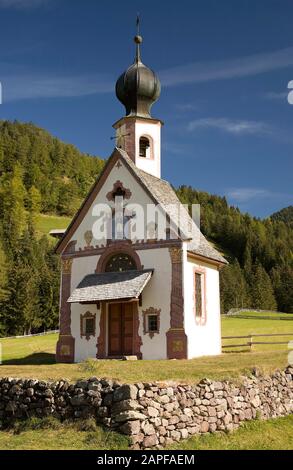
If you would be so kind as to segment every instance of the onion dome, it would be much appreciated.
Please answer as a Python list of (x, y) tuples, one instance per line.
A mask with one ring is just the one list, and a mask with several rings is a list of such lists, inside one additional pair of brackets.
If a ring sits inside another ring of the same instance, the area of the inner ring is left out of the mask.
[(152, 106), (160, 96), (161, 86), (160, 82), (156, 74), (149, 68), (142, 63), (140, 55), (140, 45), (142, 42), (142, 38), (138, 33), (134, 39), (136, 46), (136, 55), (134, 63), (120, 76), (116, 83), (116, 95), (119, 100), (125, 107), (127, 116), (137, 116), (147, 118), (151, 118), (150, 111)]

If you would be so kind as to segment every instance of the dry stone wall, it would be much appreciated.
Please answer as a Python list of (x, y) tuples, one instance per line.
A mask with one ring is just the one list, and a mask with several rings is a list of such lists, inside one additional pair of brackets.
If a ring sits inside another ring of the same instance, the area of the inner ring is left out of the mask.
[(289, 367), (284, 371), (278, 371), (270, 376), (261, 376), (256, 372), (249, 377), (244, 377), (239, 384), (226, 381), (213, 381), (205, 379), (195, 385), (188, 385), (165, 383), (139, 383), (131, 385), (127, 384), (122, 385), (114, 381), (94, 377), (71, 384), (64, 380), (51, 383), (29, 379), (1, 378), (0, 383), (0, 420), (4, 425), (16, 419), (23, 419), (33, 416), (42, 417), (52, 415), (62, 420), (94, 417), (100, 424), (130, 436), (132, 447), (137, 449), (146, 448), (160, 448), (195, 434), (219, 431), (231, 431), (237, 428), (241, 422), (257, 418), (266, 419), (287, 415), (293, 412), (293, 367)]

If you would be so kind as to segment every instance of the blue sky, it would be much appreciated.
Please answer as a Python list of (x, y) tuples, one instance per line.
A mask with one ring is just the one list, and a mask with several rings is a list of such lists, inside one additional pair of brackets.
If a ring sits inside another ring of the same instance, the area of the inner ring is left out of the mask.
[(134, 59), (135, 15), (141, 13), (141, 30), (144, 40), (142, 50), (142, 61), (157, 72), (162, 82), (162, 93), (159, 101), (154, 105), (152, 115), (165, 121), (162, 138), (162, 174), (174, 185), (186, 184), (214, 194), (226, 195), (229, 202), (254, 215), (263, 217), (292, 203), (293, 107), (288, 104), (288, 84), (293, 78), (293, 15), (292, 0), (198, 0), (164, 1), (44, 0), (0, 0), (0, 78), (3, 90), (3, 103), (0, 107), (0, 118), (34, 122), (63, 140), (74, 144), (83, 151), (106, 158), (112, 151), (112, 124), (123, 115), (124, 109), (115, 97), (114, 84), (119, 75)]

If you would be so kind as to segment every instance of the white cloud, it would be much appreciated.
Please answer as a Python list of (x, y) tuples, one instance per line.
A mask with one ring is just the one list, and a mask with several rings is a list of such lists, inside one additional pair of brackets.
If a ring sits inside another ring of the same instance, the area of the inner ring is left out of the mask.
[(287, 101), (288, 95), (288, 91), (283, 91), (285, 92), (268, 92), (263, 95), (265, 99), (273, 101)]
[(293, 65), (293, 47), (288, 47), (277, 51), (259, 54), (222, 61), (198, 62), (178, 66), (164, 70), (159, 73), (160, 78), (164, 86), (174, 86), (189, 83), (196, 83), (252, 76), (275, 70)]
[(186, 112), (198, 110), (199, 106), (195, 104), (191, 103), (179, 103), (175, 105), (175, 107), (178, 111), (182, 112)]
[(50, 1), (48, 0), (0, 0), (0, 8), (5, 8), (26, 9), (35, 8), (43, 5), (48, 3)]
[(225, 118), (210, 118), (202, 118), (194, 120), (189, 123), (187, 127), (188, 131), (193, 131), (197, 129), (205, 129), (212, 128), (216, 129), (232, 134), (236, 135), (251, 134), (266, 134), (270, 132), (270, 127), (266, 124), (262, 122), (258, 121), (236, 120)]
[(236, 189), (231, 189), (227, 191), (227, 196), (232, 200), (238, 203), (243, 203), (249, 201), (253, 199), (266, 198), (273, 196), (273, 193), (265, 189), (255, 188), (234, 188)]
[(107, 93), (113, 91), (114, 87), (114, 83), (111, 77), (105, 75), (85, 76), (59, 76), (27, 75), (15, 74), (6, 78), (5, 75), (1, 80), (3, 88), (3, 103), (7, 102), (26, 99), (48, 98), (67, 97), (75, 97), (91, 95), (101, 93)]

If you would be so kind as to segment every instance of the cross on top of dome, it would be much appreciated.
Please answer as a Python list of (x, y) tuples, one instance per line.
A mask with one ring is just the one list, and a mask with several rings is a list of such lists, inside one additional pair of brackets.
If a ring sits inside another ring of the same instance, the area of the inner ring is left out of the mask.
[(116, 83), (116, 95), (119, 100), (125, 107), (127, 116), (136, 116), (140, 117), (151, 118), (150, 110), (152, 106), (160, 96), (161, 86), (160, 82), (155, 72), (142, 63), (141, 58), (140, 46), (143, 42), (143, 38), (139, 33), (139, 29), (140, 21), (138, 16), (137, 21), (137, 33), (134, 39), (136, 46), (136, 53), (134, 62), (118, 79)]

